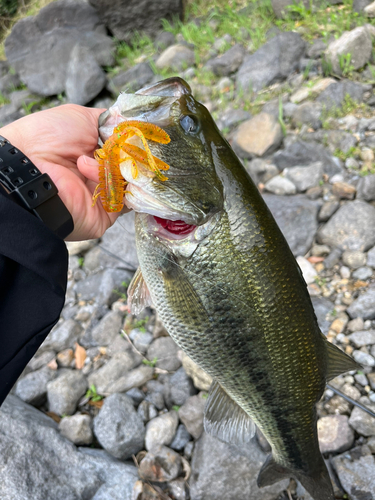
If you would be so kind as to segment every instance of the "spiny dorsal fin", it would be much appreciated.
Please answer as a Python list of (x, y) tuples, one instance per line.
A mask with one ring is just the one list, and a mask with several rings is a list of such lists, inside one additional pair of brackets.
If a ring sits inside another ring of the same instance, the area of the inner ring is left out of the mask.
[(140, 313), (141, 311), (152, 303), (150, 294), (147, 286), (144, 280), (140, 267), (139, 267), (136, 272), (128, 288), (128, 308), (130, 313), (136, 315)]
[(226, 392), (218, 383), (214, 381), (211, 387), (209, 397), (205, 408), (204, 421), (205, 430), (212, 435), (224, 441), (232, 444), (241, 445), (248, 443), (255, 433), (256, 427), (254, 423), (248, 415)]
[(328, 366), (326, 376), (326, 380), (328, 381), (343, 373), (353, 370), (361, 370), (362, 368), (359, 364), (355, 362), (352, 358), (342, 351), (335, 345), (325, 340), (326, 344), (328, 359)]

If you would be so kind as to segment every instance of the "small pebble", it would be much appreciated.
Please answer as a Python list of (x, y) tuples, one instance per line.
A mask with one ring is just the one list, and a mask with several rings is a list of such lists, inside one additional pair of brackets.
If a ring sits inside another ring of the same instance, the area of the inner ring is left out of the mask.
[(364, 281), (372, 277), (373, 273), (373, 271), (371, 268), (367, 267), (360, 267), (353, 272), (353, 278)]
[(340, 276), (344, 279), (349, 279), (351, 275), (351, 273), (349, 267), (345, 266), (341, 266), (340, 271)]

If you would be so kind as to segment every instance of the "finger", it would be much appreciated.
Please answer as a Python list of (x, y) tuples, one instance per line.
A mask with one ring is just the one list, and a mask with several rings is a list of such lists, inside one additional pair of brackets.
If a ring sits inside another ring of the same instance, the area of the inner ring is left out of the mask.
[(80, 172), (88, 179), (93, 181), (99, 184), (99, 165), (97, 161), (93, 158), (83, 155), (78, 158), (77, 163), (77, 167)]

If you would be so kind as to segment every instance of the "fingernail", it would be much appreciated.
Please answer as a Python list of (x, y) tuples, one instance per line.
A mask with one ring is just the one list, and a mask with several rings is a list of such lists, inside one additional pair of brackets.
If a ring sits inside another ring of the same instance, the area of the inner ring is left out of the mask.
[(85, 164), (88, 165), (92, 166), (92, 165), (96, 163), (96, 160), (93, 158), (89, 157), (85, 155), (83, 155), (82, 158)]

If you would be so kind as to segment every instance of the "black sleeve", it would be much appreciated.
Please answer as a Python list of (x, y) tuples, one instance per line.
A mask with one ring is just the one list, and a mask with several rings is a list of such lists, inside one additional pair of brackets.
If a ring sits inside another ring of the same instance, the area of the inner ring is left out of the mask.
[(64, 304), (67, 279), (68, 255), (65, 243), (37, 218), (6, 197), (0, 190), (0, 405), (27, 364), (58, 319)]

